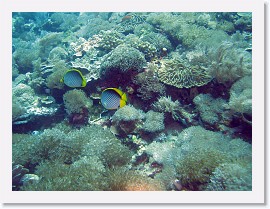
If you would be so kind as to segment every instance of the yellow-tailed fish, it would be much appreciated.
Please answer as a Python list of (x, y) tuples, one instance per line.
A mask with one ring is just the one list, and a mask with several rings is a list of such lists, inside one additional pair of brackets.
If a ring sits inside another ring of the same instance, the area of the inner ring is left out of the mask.
[(66, 85), (73, 88), (78, 87), (85, 87), (87, 82), (86, 81), (86, 80), (82, 74), (81, 71), (80, 71), (76, 69), (72, 69), (67, 71), (66, 72), (62, 79), (61, 78), (61, 82), (65, 83), (65, 85)]
[(120, 108), (126, 105), (127, 101), (127, 97), (126, 93), (122, 92), (120, 89), (114, 88), (108, 88), (104, 90), (101, 95), (101, 102), (105, 109), (112, 110)]

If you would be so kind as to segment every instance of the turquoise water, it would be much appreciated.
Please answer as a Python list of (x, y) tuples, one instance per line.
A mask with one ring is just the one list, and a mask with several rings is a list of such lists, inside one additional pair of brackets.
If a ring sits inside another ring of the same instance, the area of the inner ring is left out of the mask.
[[(12, 129), (13, 180), (12, 189), (18, 191), (178, 191), (252, 191), (252, 61), (252, 13), (174, 13), (97, 12), (95, 13), (13, 13), (12, 24)], [(74, 78), (77, 88), (71, 88), (63, 78), (71, 70), (78, 72)], [(105, 108), (101, 102), (102, 91), (109, 89), (113, 93), (107, 98), (102, 98), (106, 103)]]

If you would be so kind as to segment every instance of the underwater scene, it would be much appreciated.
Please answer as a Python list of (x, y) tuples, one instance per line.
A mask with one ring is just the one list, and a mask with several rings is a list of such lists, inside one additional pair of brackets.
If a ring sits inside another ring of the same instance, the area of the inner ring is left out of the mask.
[(47, 12), (12, 12), (12, 191), (252, 191), (252, 13), (222, 12), (88, 12), (83, 13)]

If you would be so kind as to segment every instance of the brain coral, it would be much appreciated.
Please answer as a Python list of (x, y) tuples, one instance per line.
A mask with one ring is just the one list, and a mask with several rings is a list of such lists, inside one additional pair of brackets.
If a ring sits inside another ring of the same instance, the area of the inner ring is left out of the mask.
[(205, 68), (204, 70), (204, 68), (197, 66), (188, 66), (184, 64), (184, 62), (177, 58), (172, 58), (174, 59), (164, 59), (162, 62), (161, 68), (159, 69), (158, 74), (160, 80), (166, 84), (174, 86), (178, 88), (189, 88), (195, 86), (202, 86), (206, 84), (211, 81), (212, 78)]

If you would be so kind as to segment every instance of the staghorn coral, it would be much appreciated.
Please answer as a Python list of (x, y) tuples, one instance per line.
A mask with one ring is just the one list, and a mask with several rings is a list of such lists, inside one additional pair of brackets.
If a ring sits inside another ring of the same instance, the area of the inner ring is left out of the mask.
[(175, 59), (165, 59), (161, 61), (162, 64), (160, 69), (158, 70), (158, 74), (160, 81), (164, 82), (166, 84), (174, 86), (178, 88), (189, 88), (195, 86), (202, 86), (206, 84), (212, 80), (212, 78), (208, 71), (205, 68), (197, 66), (188, 66), (181, 60), (177, 58), (173, 58)]
[(68, 91), (63, 95), (63, 99), (66, 111), (68, 114), (77, 113), (81, 113), (82, 109), (85, 108), (89, 108), (93, 105), (93, 101), (89, 98), (88, 99), (86, 95), (83, 90), (74, 89), (69, 91)]
[(179, 111), (181, 107), (179, 102), (178, 100), (174, 101), (172, 101), (170, 96), (166, 97), (165, 96), (161, 97), (154, 103), (152, 105), (154, 109), (155, 110), (159, 112), (168, 113), (170, 113), (172, 118), (175, 120), (178, 120), (180, 115), (179, 116)]
[(123, 44), (118, 46), (109, 53), (104, 56), (103, 55), (100, 71), (100, 75), (104, 76), (113, 71), (114, 72), (126, 73), (130, 70), (134, 70), (140, 72), (146, 63), (144, 56), (145, 55), (138, 50), (132, 47), (127, 46)]

